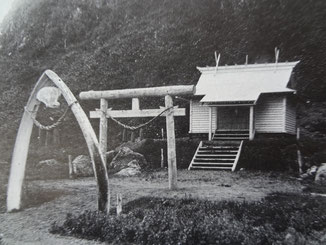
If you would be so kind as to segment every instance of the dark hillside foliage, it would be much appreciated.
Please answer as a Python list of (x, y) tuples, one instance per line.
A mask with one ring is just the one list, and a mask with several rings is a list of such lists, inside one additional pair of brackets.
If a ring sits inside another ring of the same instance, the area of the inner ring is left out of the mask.
[[(214, 65), (213, 51), (221, 52), (221, 65), (230, 64), (243, 64), (247, 53), (249, 57), (249, 63), (273, 62), (274, 58), (274, 47), (281, 48), (280, 61), (287, 61), (301, 60), (295, 71), (292, 86), (298, 89), (300, 98), (316, 101), (325, 101), (326, 87), (326, 42), (326, 2), (322, 0), (190, 0), (95, 0), (16, 0), (16, 6), (1, 25), (0, 46), (0, 95), (1, 151), (5, 152), (4, 157), (9, 158), (8, 149), (11, 149), (24, 106), (37, 79), (45, 69), (52, 69), (63, 79), (77, 96), (80, 91), (186, 84), (195, 84), (199, 76), (196, 66)], [(72, 117), (68, 117), (62, 134), (64, 138), (62, 147), (68, 147), (81, 139), (81, 134)], [(116, 139), (122, 131), (115, 125), (111, 127), (112, 139)], [(86, 101), (81, 104), (87, 110), (94, 109), (99, 104)], [(178, 131), (187, 133), (185, 118), (177, 126)], [(159, 102), (149, 100), (140, 106), (147, 107)], [(120, 101), (110, 101), (110, 106), (116, 109)], [(161, 129), (152, 125), (151, 134), (155, 134)], [(125, 109), (131, 103), (122, 102)], [(311, 114), (305, 114), (304, 118), (309, 118)], [(98, 123), (94, 121), (95, 128)]]
[(248, 141), (244, 143), (237, 168), (240, 169), (240, 168), (261, 170), (268, 171), (298, 171), (298, 166), (296, 162), (297, 158), (297, 149), (298, 149), (296, 140), (293, 138), (286, 139), (282, 138), (262, 138), (260, 139), (255, 139), (252, 141)]

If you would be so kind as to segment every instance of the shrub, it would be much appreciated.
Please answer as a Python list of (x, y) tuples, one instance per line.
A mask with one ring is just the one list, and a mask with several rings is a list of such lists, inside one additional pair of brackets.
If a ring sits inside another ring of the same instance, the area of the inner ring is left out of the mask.
[(144, 197), (126, 204), (123, 216), (108, 216), (104, 214), (92, 211), (86, 211), (79, 215), (68, 214), (63, 225), (52, 224), (50, 231), (54, 233), (77, 236), (81, 238), (98, 240), (116, 244), (246, 244), (275, 244), (283, 241), (289, 227), (304, 235), (308, 239), (315, 239), (316, 233), (326, 228), (326, 213), (324, 207), (326, 200), (305, 196), (286, 194), (274, 194), (259, 202), (254, 203), (227, 201), (220, 202), (202, 201), (191, 199), (185, 199), (179, 200)]

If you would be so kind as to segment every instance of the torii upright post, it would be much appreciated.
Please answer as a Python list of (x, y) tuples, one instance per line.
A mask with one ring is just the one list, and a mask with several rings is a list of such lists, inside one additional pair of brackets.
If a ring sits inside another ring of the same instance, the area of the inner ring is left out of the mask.
[[(168, 164), (169, 185), (169, 189), (173, 190), (177, 188), (177, 174), (176, 153), (175, 132), (174, 114), (173, 110), (171, 110), (166, 113), (166, 122), (167, 142)], [(173, 100), (171, 96), (166, 94), (165, 99), (165, 107), (168, 108), (173, 107)]]
[(107, 149), (107, 126), (108, 128), (107, 121), (106, 112), (108, 108), (108, 101), (105, 99), (101, 99), (100, 102), (100, 107), (101, 113), (100, 122), (99, 129), (100, 127), (99, 136), (99, 147), (104, 159), (105, 164), (107, 163), (107, 159), (106, 155)]

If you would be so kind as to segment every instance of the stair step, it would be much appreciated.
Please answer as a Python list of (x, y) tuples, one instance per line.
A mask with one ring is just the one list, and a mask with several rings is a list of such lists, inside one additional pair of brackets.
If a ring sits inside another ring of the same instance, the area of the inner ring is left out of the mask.
[(229, 167), (208, 167), (204, 166), (204, 167), (199, 166), (193, 167), (193, 166), (189, 169), (198, 169), (205, 170), (205, 169), (209, 170), (207, 169), (212, 170), (230, 170), (233, 168)]
[(232, 147), (234, 148), (212, 148), (209, 147), (205, 148), (200, 148), (199, 151), (238, 151), (238, 148)]
[(249, 133), (249, 129), (245, 129), (243, 130), (215, 130), (215, 133)]
[(249, 136), (249, 133), (215, 133), (215, 135), (219, 135), (232, 136), (236, 135), (239, 136)]
[(209, 145), (211, 146), (203, 146), (199, 148), (201, 149), (239, 149), (239, 147), (237, 146), (215, 146)]
[(249, 137), (223, 137), (215, 136), (214, 135), (213, 140), (226, 140), (228, 139), (231, 140), (229, 139), (234, 140), (240, 140), (249, 139)]
[(226, 162), (214, 163), (210, 162), (200, 163), (194, 162), (192, 166), (205, 166), (205, 165), (209, 166), (214, 165), (218, 166), (220, 165), (227, 166), (231, 166), (232, 168), (233, 164), (233, 163)]
[(225, 157), (229, 159), (236, 158), (236, 154), (230, 155), (232, 154), (227, 155), (229, 154), (197, 154), (196, 158), (201, 157), (199, 158), (204, 158), (209, 157), (207, 158), (212, 157)]
[(217, 158), (196, 158), (195, 157), (194, 162), (216, 162), (221, 161), (234, 162), (234, 159)]
[(236, 150), (224, 151), (219, 150), (221, 151), (211, 151), (207, 150), (205, 151), (198, 151), (197, 155), (198, 154), (229, 154), (227, 155), (237, 154), (237, 151)]

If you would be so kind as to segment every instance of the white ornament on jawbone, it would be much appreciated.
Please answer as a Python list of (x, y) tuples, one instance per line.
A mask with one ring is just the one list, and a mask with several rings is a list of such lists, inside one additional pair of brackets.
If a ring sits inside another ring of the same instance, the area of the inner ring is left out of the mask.
[(58, 88), (54, 87), (44, 87), (37, 93), (36, 97), (40, 102), (44, 103), (46, 107), (53, 108), (57, 108), (61, 105), (60, 104), (58, 101), (59, 97), (61, 96), (61, 92)]

